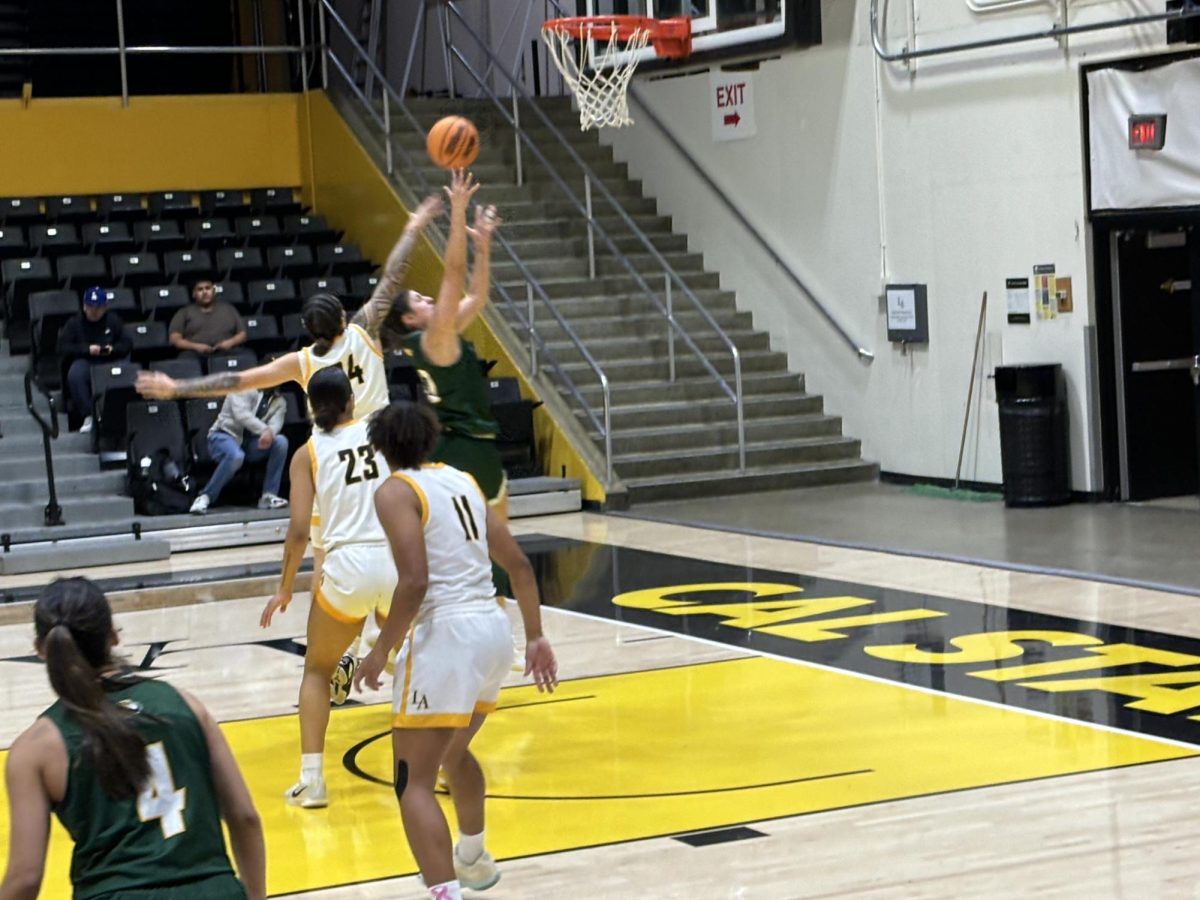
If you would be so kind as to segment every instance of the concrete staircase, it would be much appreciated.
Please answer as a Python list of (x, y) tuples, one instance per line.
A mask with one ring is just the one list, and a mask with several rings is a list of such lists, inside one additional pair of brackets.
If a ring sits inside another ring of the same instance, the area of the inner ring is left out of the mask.
[[(565, 99), (539, 100), (539, 105), (734, 342), (742, 356), (747, 448), (745, 472), (739, 471), (735, 406), (680, 339), (675, 341), (677, 380), (669, 381), (667, 325), (662, 315), (597, 234), (595, 280), (588, 277), (587, 232), (582, 217), (527, 148), (523, 147), (525, 184), (516, 186), (514, 133), (488, 101), (415, 100), (409, 106), (425, 129), (444, 114), (461, 114), (472, 118), (480, 129), (483, 149), (472, 170), (484, 186), (477, 199), (497, 204), (506, 220), (502, 232), (606, 374), (611, 385), (614, 470), (619, 483), (609, 495), (613, 506), (654, 500), (868, 480), (878, 476), (878, 465), (861, 460), (859, 441), (841, 434), (841, 419), (825, 413), (821, 396), (806, 393), (804, 375), (788, 371), (785, 354), (770, 349), (770, 335), (754, 329), (750, 313), (739, 311), (734, 293), (721, 289), (719, 273), (706, 271), (702, 255), (688, 252), (686, 235), (673, 233), (670, 218), (658, 214), (656, 204), (592, 132), (580, 133), (577, 117)], [(551, 352), (601, 419), (602, 395), (596, 376), (562, 329), (544, 309), (534, 313)], [(597, 190), (593, 202), (596, 218), (662, 301), (665, 292), (663, 269)], [(732, 387), (734, 365), (723, 342), (676, 287), (673, 296), (677, 319)], [(579, 198), (584, 197), (583, 174), (535, 113), (525, 107), (521, 124)], [(422, 138), (394, 115), (393, 140), (421, 163), (420, 172), (430, 184), (445, 183), (445, 174), (428, 163)], [(526, 285), (518, 268), (498, 246), (493, 251), (493, 282), (525, 308)], [(558, 390), (580, 428), (602, 453), (604, 439), (566, 388), (546, 381), (546, 390)], [(497, 298), (492, 308), (518, 335), (523, 333), (515, 309)], [(415, 176), (404, 171), (397, 152), (397, 174), (413, 192), (421, 192)], [(342, 101), (343, 112), (354, 123), (354, 110)]]
[[(6, 342), (0, 357), (0, 450), (0, 521), (0, 532), (17, 536), (44, 526), (44, 507), (49, 499), (41, 428), (25, 408), (23, 377), (29, 361), (28, 356), (10, 357)], [(75, 527), (134, 517), (132, 500), (123, 496), (125, 476), (124, 469), (102, 471), (98, 455), (91, 451), (90, 435), (68, 432), (66, 415), (59, 415), (59, 437), (51, 442), (58, 500), (66, 523)], [(45, 413), (45, 401), (39, 397), (36, 401), (38, 409)]]

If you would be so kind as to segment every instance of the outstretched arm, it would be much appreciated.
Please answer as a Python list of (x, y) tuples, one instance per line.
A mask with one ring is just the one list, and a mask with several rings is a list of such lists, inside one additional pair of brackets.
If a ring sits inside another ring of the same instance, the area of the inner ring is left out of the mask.
[(470, 290), (470, 294), (460, 302), (457, 317), (457, 328), (460, 333), (464, 331), (482, 310), (489, 300), (490, 286), (490, 249), (493, 236), (502, 221), (493, 205), (477, 207), (474, 226), (467, 231), (472, 240), (475, 253)]
[(185, 397), (216, 397), (251, 389), (264, 389), (277, 386), (288, 381), (300, 381), (302, 376), (298, 353), (289, 353), (265, 365), (249, 369), (243, 372), (225, 372), (198, 378), (176, 380), (163, 373), (144, 370), (138, 373), (136, 387), (139, 394), (150, 399), (167, 400)]
[(435, 194), (425, 199), (411, 215), (401, 235), (388, 257), (379, 283), (369, 300), (352, 318), (351, 323), (362, 326), (371, 337), (377, 340), (383, 322), (391, 310), (396, 298), (403, 289), (403, 283), (409, 267), (410, 258), (424, 229), (443, 209), (442, 197)]
[[(294, 453), (289, 468), (290, 483), (289, 522), (284, 544), (280, 583), (276, 592), (266, 605), (260, 617), (260, 627), (269, 627), (275, 612), (285, 612), (292, 599), (294, 581), (299, 570), (310, 535), (315, 489), (312, 468), (311, 443), (306, 443)], [(318, 587), (315, 582), (312, 587), (314, 595)]]
[(450, 187), (446, 189), (451, 202), (450, 225), (443, 260), (443, 277), (430, 322), (421, 337), (421, 351), (432, 364), (439, 366), (453, 365), (462, 354), (457, 323), (459, 305), (462, 299), (466, 275), (466, 216), (470, 200), (479, 187), (473, 180), (473, 176), (463, 170), (455, 170)]

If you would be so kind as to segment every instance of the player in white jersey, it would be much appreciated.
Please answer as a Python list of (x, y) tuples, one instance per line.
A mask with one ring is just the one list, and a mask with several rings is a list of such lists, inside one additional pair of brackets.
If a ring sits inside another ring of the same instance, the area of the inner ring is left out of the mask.
[(294, 456), (290, 467), (292, 511), (285, 543), (280, 587), (263, 610), (260, 625), (269, 626), (275, 613), (286, 610), (291, 601), (294, 581), (308, 541), (314, 497), (320, 502), (326, 558), (320, 581), (314, 584), (307, 625), (307, 646), (299, 699), (301, 742), (301, 779), (284, 796), (289, 804), (310, 808), (327, 806), (327, 793), (323, 773), (323, 751), (329, 715), (329, 680), (344, 652), (357, 635), (366, 617), (373, 612), (383, 623), (391, 603), (397, 576), (385, 535), (375, 513), (374, 494), (389, 477), (385, 459), (370, 445), (367, 421), (355, 418), (356, 405), (350, 383), (341, 367), (327, 367), (309, 378), (308, 395), (316, 427), (309, 441)]
[[(503, 566), (511, 577), (526, 633), (525, 670), (541, 690), (552, 691), (557, 681), (557, 665), (551, 645), (542, 633), (539, 592), (533, 569), (500, 515), (490, 507), (472, 476), (450, 466), (425, 464), (440, 434), (436, 417), (428, 408), (401, 400), (376, 414), (367, 428), (372, 444), (382, 452), (393, 473), (375, 494), (374, 505), (399, 573), (390, 612), (375, 647), (362, 661), (354, 682), (378, 690), (388, 651), (402, 641), (393, 693), (393, 742), (395, 786), (407, 839), (432, 898), (460, 900), (462, 887), (483, 891), (500, 880), (495, 862), (484, 848), (484, 776), (468, 745), (494, 707), (513, 654), (511, 624), (495, 598), (489, 558)], [(459, 843), (452, 849), (449, 828), (434, 793), (439, 765), (445, 770), (459, 825)]]

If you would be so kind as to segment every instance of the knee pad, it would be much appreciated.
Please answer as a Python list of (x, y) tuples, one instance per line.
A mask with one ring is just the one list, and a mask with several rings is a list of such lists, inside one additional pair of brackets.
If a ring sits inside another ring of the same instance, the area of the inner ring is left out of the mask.
[(398, 801), (402, 801), (402, 796), (406, 788), (408, 779), (408, 768), (407, 763), (403, 760), (398, 760), (395, 764), (395, 769), (394, 788)]

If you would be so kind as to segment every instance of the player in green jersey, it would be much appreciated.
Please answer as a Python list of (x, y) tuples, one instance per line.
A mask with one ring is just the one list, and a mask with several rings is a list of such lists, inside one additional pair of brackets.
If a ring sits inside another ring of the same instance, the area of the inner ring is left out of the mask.
[[(9, 752), (6, 773), (11, 833), (7, 868), (0, 890), (0, 900), (37, 897), (43, 877), (52, 810), (75, 842), (70, 874), (76, 900), (136, 900), (141, 897), (219, 900), (266, 898), (265, 853), (261, 821), (229, 747), (212, 717), (197, 700), (163, 682), (140, 678), (111, 653), (117, 639), (107, 599), (97, 585), (85, 578), (58, 579), (44, 590), (35, 607), (35, 646), (59, 700), (16, 740)], [(241, 881), (235, 875), (226, 852), (220, 820), (227, 824)]]

